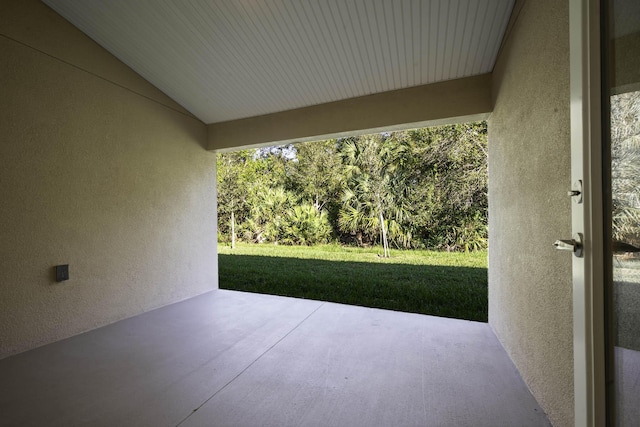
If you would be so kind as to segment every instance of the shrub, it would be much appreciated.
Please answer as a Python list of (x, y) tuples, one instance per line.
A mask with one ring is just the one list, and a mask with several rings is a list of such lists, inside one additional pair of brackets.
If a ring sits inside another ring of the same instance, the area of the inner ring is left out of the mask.
[(310, 245), (328, 242), (331, 236), (332, 228), (324, 211), (319, 211), (311, 204), (306, 203), (293, 207), (286, 212), (282, 243), (297, 245)]

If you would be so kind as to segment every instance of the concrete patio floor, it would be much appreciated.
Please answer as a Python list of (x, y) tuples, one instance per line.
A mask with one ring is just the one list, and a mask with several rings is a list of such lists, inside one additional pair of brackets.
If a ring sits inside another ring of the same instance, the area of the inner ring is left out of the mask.
[(550, 425), (488, 324), (305, 300), (218, 290), (0, 361), (0, 425), (7, 426), (316, 426), (541, 426)]

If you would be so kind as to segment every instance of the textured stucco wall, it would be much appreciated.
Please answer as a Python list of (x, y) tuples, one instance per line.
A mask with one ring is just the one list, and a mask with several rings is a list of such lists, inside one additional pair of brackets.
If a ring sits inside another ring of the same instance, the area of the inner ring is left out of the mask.
[[(2, 2), (0, 13), (0, 160), (0, 358), (217, 288), (215, 185), (215, 155), (206, 150), (206, 126), (192, 116), (41, 3), (23, 0)], [(52, 266), (69, 263), (70, 281), (59, 283), (54, 282)]]
[(566, 194), (570, 187), (569, 39), (568, 2), (551, 0), (525, 2), (507, 39), (494, 70), (493, 83), (494, 110), (489, 119), (489, 322), (540, 404), (556, 427), (573, 425), (573, 362), (571, 253), (557, 251), (552, 245), (554, 240), (571, 236), (571, 203)]

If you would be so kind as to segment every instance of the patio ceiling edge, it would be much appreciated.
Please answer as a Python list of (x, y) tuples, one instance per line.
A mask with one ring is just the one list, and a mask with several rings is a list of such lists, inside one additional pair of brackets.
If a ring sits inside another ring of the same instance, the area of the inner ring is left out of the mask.
[(208, 125), (208, 149), (215, 151), (230, 151), (241, 148), (327, 139), (356, 134), (370, 133), (378, 131), (407, 129), (435, 125), (486, 119), (492, 110), (491, 87), (491, 73), (353, 98), (291, 110)]

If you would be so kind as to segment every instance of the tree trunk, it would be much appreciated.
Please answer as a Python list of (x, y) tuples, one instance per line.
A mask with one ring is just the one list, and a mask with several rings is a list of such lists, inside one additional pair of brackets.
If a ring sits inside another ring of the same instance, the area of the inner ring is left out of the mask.
[(380, 226), (381, 228), (382, 241), (383, 245), (384, 257), (386, 258), (390, 257), (387, 235), (383, 215), (381, 210), (379, 213)]
[(234, 249), (235, 249), (235, 220), (234, 213), (232, 210), (231, 215), (231, 248)]

